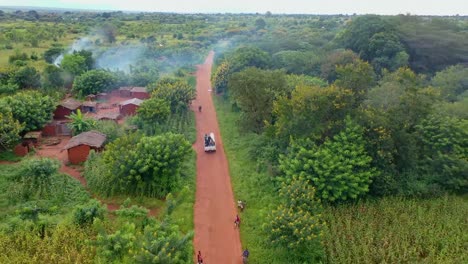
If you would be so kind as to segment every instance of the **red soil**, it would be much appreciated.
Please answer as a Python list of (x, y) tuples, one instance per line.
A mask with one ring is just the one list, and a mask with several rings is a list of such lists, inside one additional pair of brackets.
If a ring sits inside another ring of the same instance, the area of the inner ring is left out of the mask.
[[(219, 130), (215, 109), (212, 101), (210, 80), (212, 63), (213, 63), (214, 52), (210, 52), (203, 65), (199, 65), (196, 73), (197, 81), (197, 96), (192, 105), (196, 115), (197, 140), (193, 146), (197, 153), (197, 180), (196, 199), (194, 211), (194, 219), (195, 229), (194, 246), (195, 252), (201, 251), (204, 261), (207, 263), (238, 264), (243, 262), (241, 257), (242, 251), (239, 233), (234, 227), (234, 222), (237, 212), (232, 191), (228, 167), (228, 163), (224, 151), (221, 136)], [(203, 134), (214, 132), (217, 149), (215, 153), (205, 153), (203, 147)], [(198, 105), (202, 105), (202, 113), (198, 112)], [(194, 258), (196, 263), (196, 254)]]

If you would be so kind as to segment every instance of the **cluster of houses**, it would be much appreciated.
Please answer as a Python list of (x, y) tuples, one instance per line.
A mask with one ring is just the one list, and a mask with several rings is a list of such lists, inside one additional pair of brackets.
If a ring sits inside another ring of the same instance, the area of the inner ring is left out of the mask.
[[(109, 94), (103, 93), (87, 96), (86, 101), (82, 102), (70, 97), (65, 99), (59, 103), (53, 114), (53, 120), (49, 123), (40, 131), (30, 132), (24, 136), (23, 142), (15, 148), (15, 154), (22, 156), (27, 154), (30, 147), (34, 146), (37, 147), (38, 143), (42, 136), (46, 137), (63, 136), (71, 136), (71, 131), (67, 125), (69, 121), (67, 117), (73, 113), (76, 113), (78, 109), (84, 114), (98, 120), (112, 120), (116, 122), (126, 116), (135, 115), (138, 108), (144, 100), (150, 97), (145, 87), (120, 87)], [(104, 134), (96, 131), (88, 131), (72, 137), (62, 150), (67, 150), (69, 162), (73, 164), (77, 164), (86, 161), (88, 155), (91, 149), (98, 151), (102, 150), (106, 137)]]

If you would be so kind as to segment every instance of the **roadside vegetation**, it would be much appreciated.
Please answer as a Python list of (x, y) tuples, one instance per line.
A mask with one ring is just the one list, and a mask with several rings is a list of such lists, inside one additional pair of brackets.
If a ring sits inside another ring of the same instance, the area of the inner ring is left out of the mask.
[[(0, 10), (0, 160), (9, 162), (0, 164), (0, 263), (192, 263), (193, 209), (195, 193), (195, 154), (191, 147), (196, 138), (194, 118), (190, 105), (195, 96), (195, 65), (202, 62), (209, 50), (215, 50), (215, 62), (212, 72), (212, 89), (236, 198), (246, 202), (240, 233), (243, 247), (250, 249), (250, 263), (332, 263), (429, 262), (462, 263), (467, 261), (466, 238), (468, 147), (467, 85), (468, 23), (465, 17), (418, 17), (409, 15), (387, 16), (328, 16), (256, 14), (186, 14), (12, 10)], [(86, 187), (61, 171), (58, 160), (31, 156), (15, 158), (12, 151), (27, 132), (40, 130), (49, 122), (58, 103), (68, 95), (83, 100), (91, 95), (110, 92), (124, 86), (145, 87), (150, 93), (135, 115), (119, 125), (111, 121), (93, 121), (79, 111), (69, 116), (73, 133), (97, 130), (107, 135), (105, 151), (92, 154), (79, 170), (88, 183)], [(116, 207), (110, 210), (103, 203)]]

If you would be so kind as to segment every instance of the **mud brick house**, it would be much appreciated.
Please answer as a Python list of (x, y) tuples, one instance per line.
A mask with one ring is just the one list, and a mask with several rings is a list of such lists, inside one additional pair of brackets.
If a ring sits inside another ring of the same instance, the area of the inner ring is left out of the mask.
[(64, 119), (69, 115), (72, 113), (76, 112), (77, 109), (81, 107), (82, 103), (78, 101), (71, 98), (67, 98), (69, 99), (64, 100), (59, 104), (54, 112), (54, 119)]
[(97, 110), (97, 103), (95, 102), (90, 101), (86, 101), (82, 103), (81, 108), (81, 112), (84, 113), (89, 113), (87, 112), (95, 113)]
[(150, 98), (150, 95), (145, 87), (134, 87), (130, 90), (131, 94), (130, 97), (135, 98), (142, 99), (142, 100)]
[(131, 115), (135, 115), (136, 113), (136, 111), (143, 101), (137, 98), (133, 98), (122, 102), (119, 105), (119, 110), (120, 114), (124, 116)]
[(95, 98), (95, 99), (100, 101), (109, 100), (110, 96), (110, 94), (106, 93), (98, 93)]
[(27, 146), (33, 145), (34, 147), (38, 147), (39, 145), (39, 141), (41, 140), (42, 136), (42, 131), (32, 131), (27, 133), (23, 136), (23, 137), (22, 141), (24, 145), (29, 145)]
[(70, 163), (74, 164), (78, 164), (84, 162), (87, 158), (89, 154), (90, 150), (101, 151), (106, 140), (106, 135), (96, 131), (89, 131), (80, 134), (71, 138), (69, 142), (65, 145), (64, 149), (66, 149), (68, 153), (68, 158)]
[(63, 136), (69, 136), (72, 134), (70, 129), (67, 124), (68, 124), (68, 120), (55, 120), (51, 122), (47, 124), (46, 124), (42, 130), (42, 134), (44, 137)]
[(120, 87), (117, 91), (117, 95), (121, 97), (131, 97), (131, 91), (132, 87)]
[(122, 117), (120, 113), (116, 112), (105, 112), (101, 113), (98, 113), (95, 117), (95, 119), (100, 120), (111, 120), (117, 122)]

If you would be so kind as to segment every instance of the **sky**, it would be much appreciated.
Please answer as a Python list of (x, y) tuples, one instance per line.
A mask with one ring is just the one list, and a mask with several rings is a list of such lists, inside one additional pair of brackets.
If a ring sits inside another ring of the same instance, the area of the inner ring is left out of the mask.
[(275, 14), (293, 14), (371, 14), (393, 15), (410, 13), (416, 15), (468, 15), (468, 0), (0, 0), (0, 6), (28, 6), (51, 7), (106, 10), (171, 12), (186, 13), (262, 13), (269, 11)]

